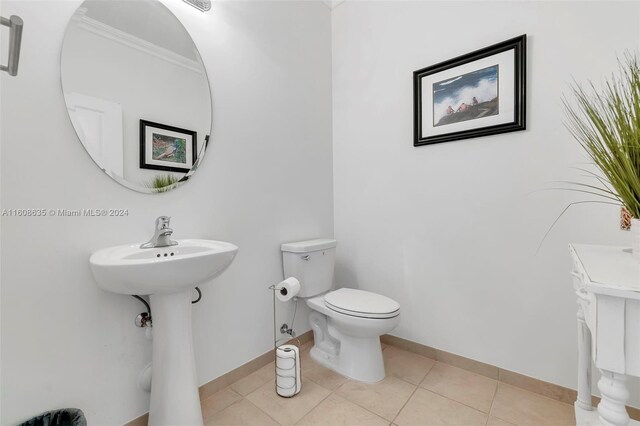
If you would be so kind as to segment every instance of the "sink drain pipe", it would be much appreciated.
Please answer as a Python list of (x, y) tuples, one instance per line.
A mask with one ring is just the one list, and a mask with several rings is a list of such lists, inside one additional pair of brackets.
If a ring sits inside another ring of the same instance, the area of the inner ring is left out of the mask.
[[(151, 326), (152, 324), (151, 308), (148, 302), (138, 295), (131, 295), (142, 303), (143, 303), (146, 309), (146, 313), (144, 312), (140, 314), (136, 317), (136, 322), (135, 320), (137, 326), (142, 327)], [(202, 298), (202, 293), (200, 289), (196, 285), (195, 290), (197, 291), (198, 295), (196, 299), (192, 301), (192, 305), (198, 303)]]
[(145, 305), (147, 312), (144, 312), (137, 315), (134, 322), (137, 327), (152, 327), (152, 321), (151, 310), (150, 306), (147, 301), (142, 298), (141, 296), (137, 295), (131, 295)]

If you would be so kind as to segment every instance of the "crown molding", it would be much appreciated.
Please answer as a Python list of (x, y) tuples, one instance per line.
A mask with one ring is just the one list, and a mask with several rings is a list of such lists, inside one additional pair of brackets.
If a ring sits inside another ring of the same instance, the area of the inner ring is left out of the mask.
[(87, 9), (80, 7), (71, 18), (79, 28), (104, 38), (111, 40), (120, 44), (137, 50), (165, 61), (184, 68), (199, 74), (203, 74), (203, 64), (199, 61), (192, 60), (172, 51), (156, 45), (150, 42), (115, 28), (95, 19), (91, 18), (86, 15)]

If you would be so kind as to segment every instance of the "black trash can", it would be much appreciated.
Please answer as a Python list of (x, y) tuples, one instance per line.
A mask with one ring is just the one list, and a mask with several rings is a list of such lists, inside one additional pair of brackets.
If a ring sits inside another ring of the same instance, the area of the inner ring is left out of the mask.
[(80, 409), (68, 408), (43, 413), (27, 421), (20, 424), (19, 426), (88, 426), (83, 412)]

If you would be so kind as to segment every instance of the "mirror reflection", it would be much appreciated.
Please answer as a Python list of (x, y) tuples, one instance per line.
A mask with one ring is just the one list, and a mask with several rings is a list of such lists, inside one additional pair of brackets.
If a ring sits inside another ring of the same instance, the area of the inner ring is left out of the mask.
[(70, 20), (64, 40), (61, 61), (62, 86), (69, 116), (81, 142), (96, 164), (117, 182), (134, 190), (150, 193), (163, 192), (183, 184), (193, 173), (202, 159), (211, 128), (211, 101), (209, 85), (202, 60), (191, 37), (173, 13), (157, 0), (124, 1), (87, 0), (82, 3)]

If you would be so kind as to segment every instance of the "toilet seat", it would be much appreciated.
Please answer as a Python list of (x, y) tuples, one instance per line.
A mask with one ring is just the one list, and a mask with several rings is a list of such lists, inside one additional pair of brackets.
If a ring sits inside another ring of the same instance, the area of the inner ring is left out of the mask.
[(366, 291), (347, 288), (343, 288), (327, 293), (324, 297), (325, 306), (331, 310), (343, 314), (356, 317), (378, 319), (392, 318), (399, 315), (400, 305), (394, 300), (382, 295)]

